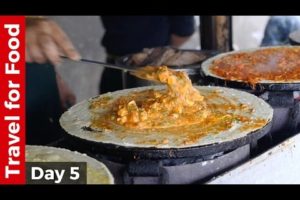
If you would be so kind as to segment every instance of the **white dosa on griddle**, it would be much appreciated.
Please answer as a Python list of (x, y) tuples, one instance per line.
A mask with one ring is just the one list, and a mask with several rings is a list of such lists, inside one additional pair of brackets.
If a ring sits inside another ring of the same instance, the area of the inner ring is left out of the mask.
[(26, 145), (26, 162), (87, 162), (87, 184), (113, 184), (114, 180), (113, 176), (104, 164), (92, 158), (80, 153), (61, 148), (57, 148), (45, 146)]
[[(217, 75), (213, 73), (210, 69), (211, 66), (214, 60), (216, 60), (228, 55), (233, 54), (242, 53), (253, 52), (259, 50), (273, 48), (300, 48), (300, 46), (272, 46), (270, 47), (265, 47), (249, 49), (237, 51), (233, 51), (225, 53), (219, 54), (216, 56), (210, 58), (203, 62), (201, 66), (202, 70), (206, 76), (209, 76), (224, 80), (226, 80), (225, 78)], [(260, 83), (300, 83), (300, 80), (291, 80), (287, 81), (277, 80), (279, 81), (273, 80), (261, 80), (257, 82)], [(234, 81), (239, 82), (243, 82), (245, 81), (239, 80), (235, 80)]]
[[(129, 135), (124, 138), (118, 137), (118, 131), (104, 131), (100, 133), (96, 131), (88, 131), (81, 128), (84, 126), (89, 126), (91, 122), (91, 115), (89, 109), (89, 100), (85, 100), (72, 107), (61, 116), (60, 121), (61, 126), (70, 134), (85, 140), (118, 145), (126, 147), (141, 147), (145, 148), (149, 147), (164, 148), (181, 148), (206, 145), (234, 140), (245, 136), (260, 128), (255, 128), (253, 130), (241, 131), (238, 130), (242, 122), (238, 122), (230, 129), (217, 134), (213, 133), (202, 137), (199, 140), (192, 144), (183, 145), (184, 137), (181, 137), (180, 133), (173, 137), (168, 139), (168, 144), (164, 144), (154, 145), (150, 143), (145, 143), (145, 140), (151, 141), (156, 140), (161, 140), (165, 139), (164, 134), (161, 133), (157, 134), (154, 132), (150, 134), (136, 133)], [(260, 118), (270, 122), (273, 116), (273, 109), (265, 102), (261, 99), (251, 94), (233, 89), (218, 87), (196, 86), (204, 96), (212, 91), (217, 90), (221, 92), (220, 94), (233, 102), (247, 104), (254, 108), (254, 112), (250, 115), (255, 119)], [(150, 89), (161, 89), (165, 86), (150, 86), (124, 90), (111, 93), (107, 93), (95, 98), (90, 99), (90, 101), (105, 96), (110, 96), (114, 99), (134, 91), (140, 91)], [(225, 103), (223, 102), (215, 102), (218, 103)], [(209, 98), (208, 101), (212, 101)]]

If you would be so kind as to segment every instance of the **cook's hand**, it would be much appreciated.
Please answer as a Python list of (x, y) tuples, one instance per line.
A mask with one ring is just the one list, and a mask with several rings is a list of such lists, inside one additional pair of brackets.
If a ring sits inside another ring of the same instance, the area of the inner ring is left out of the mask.
[(74, 60), (79, 60), (80, 56), (74, 47), (72, 43), (68, 37), (60, 27), (53, 21), (49, 19), (45, 18), (26, 18), (26, 62), (36, 62), (40, 64), (47, 62), (51, 62), (52, 64), (57, 65), (61, 63), (60, 55), (64, 55)]

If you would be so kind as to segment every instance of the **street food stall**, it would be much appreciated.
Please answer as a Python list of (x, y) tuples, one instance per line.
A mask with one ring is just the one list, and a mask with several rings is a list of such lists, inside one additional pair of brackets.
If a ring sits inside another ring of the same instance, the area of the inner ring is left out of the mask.
[[(299, 136), (300, 109), (298, 93), (300, 89), (300, 46), (288, 46), (266, 47), (236, 51), (232, 47), (232, 23), (231, 16), (200, 16), (201, 50), (186, 50), (163, 47), (148, 49), (138, 53), (119, 58), (117, 65), (124, 67), (124, 85), (126, 89), (95, 96), (80, 102), (61, 115), (60, 124), (64, 133), (64, 139), (53, 146), (80, 152), (89, 156), (88, 163), (97, 160), (106, 178), (104, 183), (129, 184), (190, 184), (194, 183), (221, 184), (266, 183), (299, 183), (300, 179), (296, 172), (300, 169)], [(32, 154), (31, 149), (38, 151), (31, 146), (28, 150), (28, 155)], [(58, 154), (70, 154), (62, 150)], [(55, 152), (55, 148), (47, 150)], [(36, 155), (36, 159), (42, 156)], [(81, 154), (78, 158), (83, 159)], [(93, 170), (98, 166), (94, 165)]]

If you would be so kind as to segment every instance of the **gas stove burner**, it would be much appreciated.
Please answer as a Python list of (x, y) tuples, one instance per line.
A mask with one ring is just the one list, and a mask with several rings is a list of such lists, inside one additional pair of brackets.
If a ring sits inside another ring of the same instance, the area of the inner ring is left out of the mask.
[(198, 159), (200, 160), (195, 159), (194, 162), (179, 162), (175, 163), (170, 161), (162, 160), (139, 160), (125, 164), (113, 162), (109, 160), (97, 157), (99, 160), (107, 165), (114, 175), (117, 184), (181, 184), (204, 183), (214, 177), (240, 164), (249, 159), (250, 155), (250, 145), (246, 145), (226, 153), (221, 152), (206, 158), (208, 160)]
[(142, 159), (129, 161), (125, 161), (111, 156), (105, 155), (100, 152), (87, 150), (87, 149), (79, 145), (73, 143), (71, 140), (65, 139), (56, 144), (56, 147), (60, 147), (83, 153), (104, 163), (113, 174), (116, 184), (182, 184), (203, 183), (248, 160), (252, 156), (250, 144), (245, 145), (230, 151), (211, 154), (211, 155), (186, 158), (164, 159)]
[(270, 104), (274, 111), (274, 117), (271, 132), (273, 136), (278, 137), (279, 141), (285, 138), (295, 134), (299, 132), (300, 114), (300, 104), (299, 99), (296, 99), (295, 97), (299, 91), (266, 91), (258, 96), (263, 99)]

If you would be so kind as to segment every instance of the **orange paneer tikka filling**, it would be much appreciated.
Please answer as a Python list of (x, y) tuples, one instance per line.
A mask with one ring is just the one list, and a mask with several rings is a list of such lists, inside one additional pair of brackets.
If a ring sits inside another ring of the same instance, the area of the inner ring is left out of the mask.
[(127, 127), (136, 128), (161, 128), (173, 126), (179, 126), (189, 124), (198, 123), (202, 120), (205, 119), (209, 112), (204, 101), (204, 98), (197, 89), (193, 88), (191, 81), (186, 73), (177, 71), (170, 70), (166, 66), (156, 67), (147, 66), (132, 74), (136, 76), (145, 79), (162, 83), (167, 85), (167, 90), (148, 90), (140, 92), (133, 92), (127, 96), (123, 96), (119, 98), (113, 103), (112, 118), (114, 120), (119, 124)]

